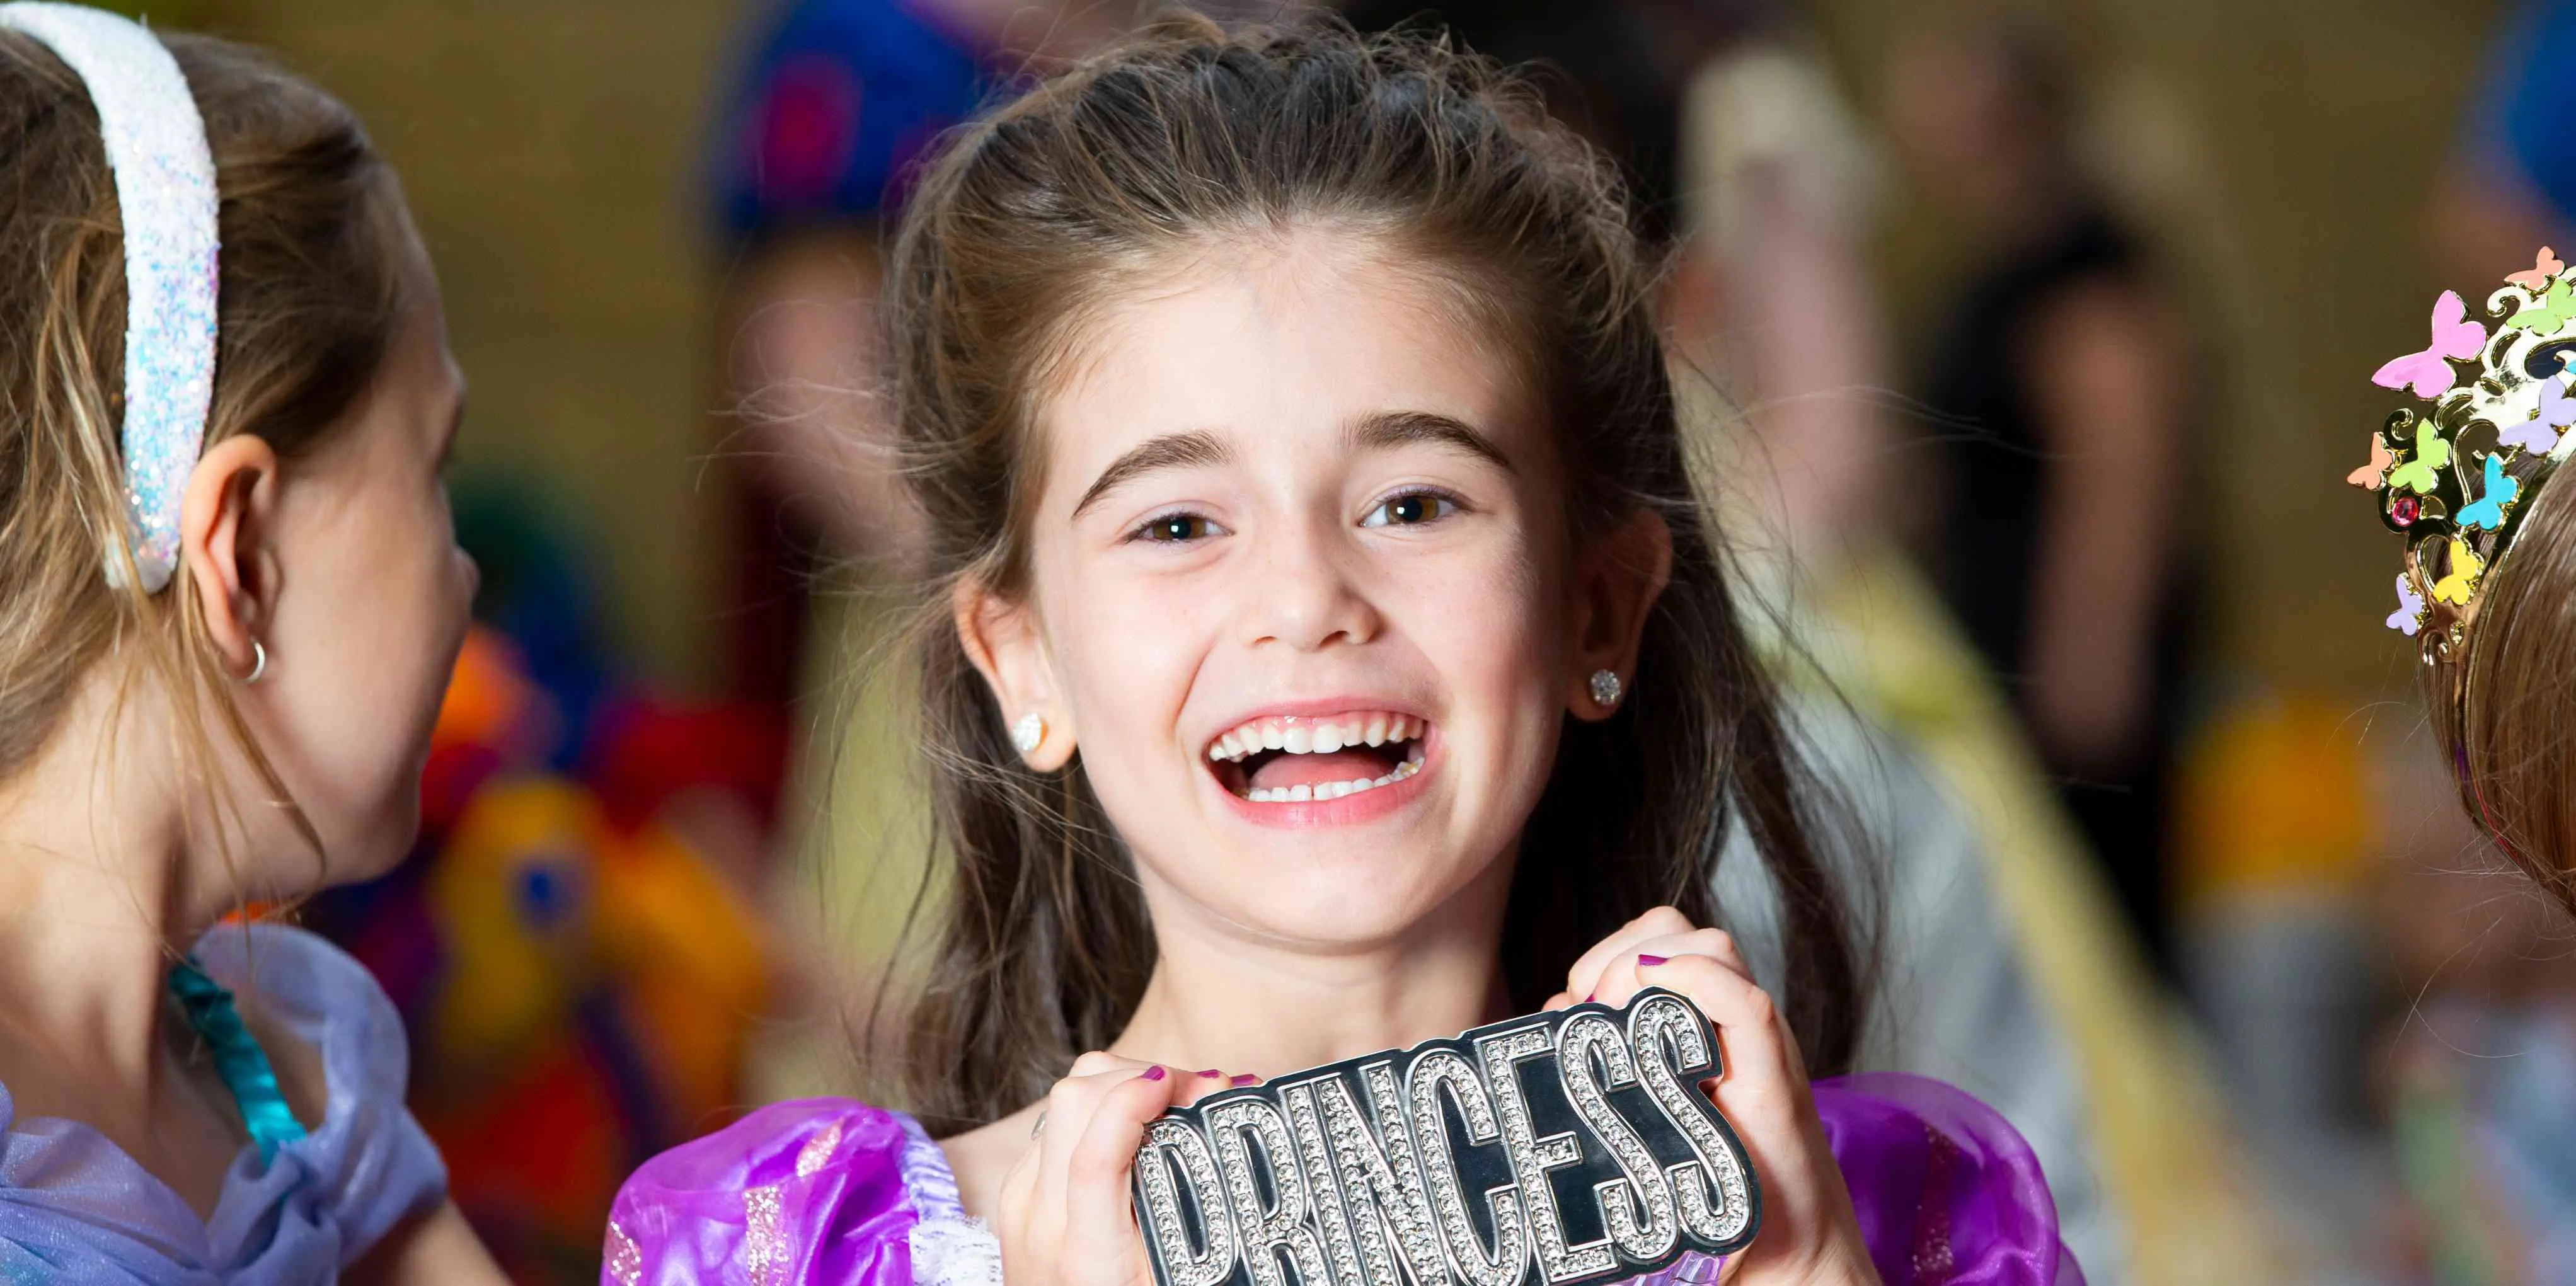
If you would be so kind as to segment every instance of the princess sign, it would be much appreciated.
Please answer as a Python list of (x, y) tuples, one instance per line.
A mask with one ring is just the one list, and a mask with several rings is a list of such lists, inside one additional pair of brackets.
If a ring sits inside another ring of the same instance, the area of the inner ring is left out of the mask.
[(1690, 1254), (1729, 1255), (1749, 1244), (1759, 1225), (1761, 1197), (1741, 1142), (1698, 1085), (1719, 1074), (1719, 1048), (1708, 1020), (1679, 994), (1648, 988), (1621, 1011), (1590, 1003), (1479, 1028), (1457, 1038), (1367, 1056), (1212, 1095), (1153, 1121), (1135, 1164), (1135, 1205), (1160, 1286), (1558, 1286), (1618, 1282), (1668, 1267)]

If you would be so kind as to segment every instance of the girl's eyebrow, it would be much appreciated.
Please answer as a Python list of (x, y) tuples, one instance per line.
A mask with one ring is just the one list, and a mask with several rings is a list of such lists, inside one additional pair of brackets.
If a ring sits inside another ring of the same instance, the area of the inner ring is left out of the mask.
[[(1419, 444), (1444, 448), (1482, 459), (1509, 473), (1517, 473), (1511, 462), (1486, 436), (1455, 417), (1424, 411), (1381, 411), (1359, 418), (1345, 433), (1346, 448), (1354, 453)], [(1155, 437), (1125, 452), (1105, 468), (1085, 492), (1073, 511), (1075, 519), (1111, 491), (1149, 474), (1166, 469), (1214, 466), (1235, 460), (1233, 448), (1208, 430), (1196, 430)]]
[(1348, 448), (1355, 452), (1420, 444), (1446, 448), (1485, 460), (1509, 474), (1518, 473), (1511, 462), (1488, 437), (1460, 420), (1438, 413), (1418, 411), (1389, 411), (1369, 414), (1353, 424), (1344, 435)]
[(1209, 431), (1198, 430), (1155, 437), (1127, 451), (1110, 464), (1087, 489), (1072, 513), (1076, 519), (1095, 502), (1115, 489), (1148, 474), (1165, 469), (1209, 466), (1232, 462), (1235, 454), (1229, 445)]

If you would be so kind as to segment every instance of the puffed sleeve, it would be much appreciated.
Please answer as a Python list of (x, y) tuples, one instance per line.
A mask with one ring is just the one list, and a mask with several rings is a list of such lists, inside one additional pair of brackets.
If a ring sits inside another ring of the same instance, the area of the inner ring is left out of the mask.
[(2060, 1240), (2054, 1203), (2036, 1155), (2006, 1119), (1974, 1098), (1942, 1082), (1905, 1074), (1873, 1073), (1816, 1082), (1813, 1094), (1828, 1140), (1849, 1187), (1874, 1264), (1887, 1286), (2083, 1286), (2080, 1268)]
[(437, 1209), (446, 1198), (447, 1174), (436, 1147), (406, 1107), (409, 1047), (400, 1014), (366, 967), (320, 936), (283, 924), (220, 925), (199, 941), (194, 955), (207, 973), (319, 1054), (327, 1087), (325, 1117), (306, 1137), (286, 1144), (265, 1171), (236, 1173), (207, 1233), (214, 1247), (335, 1245), (339, 1267), (355, 1263), (398, 1225)]
[(604, 1250), (603, 1286), (712, 1286), (716, 1283), (834, 1282), (855, 1286), (1000, 1286), (999, 1246), (960, 1208), (953, 1178), (938, 1147), (907, 1116), (843, 1098), (771, 1104), (722, 1130), (655, 1156), (626, 1181), (614, 1204)]

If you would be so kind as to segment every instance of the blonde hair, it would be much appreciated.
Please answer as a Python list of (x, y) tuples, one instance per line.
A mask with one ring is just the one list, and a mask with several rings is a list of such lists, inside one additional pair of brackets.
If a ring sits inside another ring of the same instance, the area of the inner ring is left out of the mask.
[[(167, 684), (182, 737), (206, 783), (217, 780), (213, 715), (320, 858), (321, 840), (244, 724), (187, 578), (158, 596), (111, 586), (102, 569), (113, 560), (131, 568), (119, 442), (126, 304), (121, 217), (93, 103), (80, 79), (38, 42), (0, 30), (0, 597), (0, 781), (15, 775), (48, 743), (91, 667), (116, 654)], [(347, 107), (253, 51), (208, 37), (163, 36), (198, 101), (218, 175), (221, 253), (217, 370), (206, 443), (253, 433), (286, 458), (313, 451), (343, 425), (384, 362), (401, 312), (411, 233), (396, 180)]]

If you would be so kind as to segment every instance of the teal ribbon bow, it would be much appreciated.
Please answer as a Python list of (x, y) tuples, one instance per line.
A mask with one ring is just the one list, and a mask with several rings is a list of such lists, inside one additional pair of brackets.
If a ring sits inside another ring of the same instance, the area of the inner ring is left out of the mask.
[(277, 1148), (305, 1137), (307, 1132), (288, 1107), (269, 1058), (240, 1019), (232, 993), (209, 977), (192, 957), (169, 968), (168, 985), (192, 1030), (208, 1046), (218, 1073), (232, 1095), (252, 1141), (258, 1148), (263, 1166), (273, 1162)]

